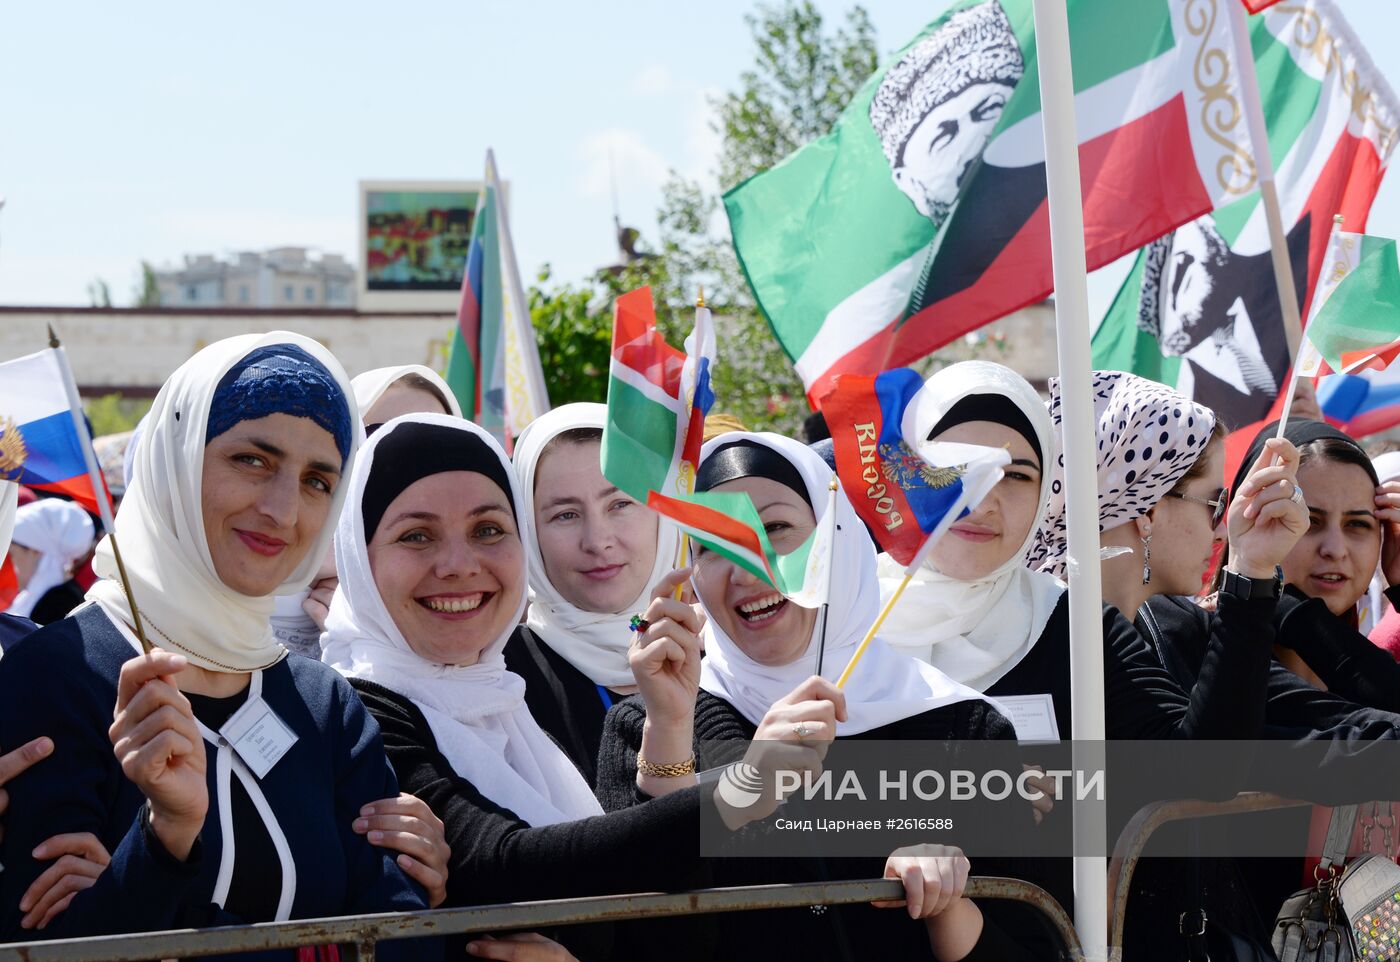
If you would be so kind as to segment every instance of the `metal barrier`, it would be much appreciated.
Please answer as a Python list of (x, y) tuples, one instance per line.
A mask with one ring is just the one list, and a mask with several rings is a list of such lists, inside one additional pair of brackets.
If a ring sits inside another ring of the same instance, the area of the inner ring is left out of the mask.
[(1109, 948), (1121, 950), (1125, 917), (1132, 876), (1149, 837), (1164, 824), (1175, 821), (1220, 815), (1241, 814), (1308, 806), (1313, 803), (1283, 798), (1274, 794), (1249, 792), (1241, 794), (1226, 802), (1211, 802), (1196, 800), (1179, 800), (1154, 803), (1141, 808), (1123, 829), (1115, 845), (1108, 872), (1108, 889), (1111, 894)]
[[(591, 922), (624, 920), (707, 913), (858, 903), (903, 897), (903, 886), (898, 880), (880, 880), (704, 889), (685, 893), (625, 895), (299, 921), (41, 942), (0, 944), (0, 962), (139, 962), (143, 960), (182, 958), (336, 943), (351, 946), (346, 962), (373, 962), (379, 940), (525, 929)], [(1043, 889), (1022, 880), (993, 877), (972, 877), (964, 893), (970, 898), (1009, 899), (1023, 902), (1043, 913), (1058, 933), (1070, 958), (1083, 957), (1073, 924), (1060, 905)]]

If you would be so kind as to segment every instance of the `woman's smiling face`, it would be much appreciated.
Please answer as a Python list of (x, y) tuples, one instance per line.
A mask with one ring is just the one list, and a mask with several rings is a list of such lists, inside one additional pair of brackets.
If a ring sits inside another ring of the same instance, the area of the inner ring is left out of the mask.
[(1016, 556), (1026, 542), (1041, 505), (1041, 463), (1035, 449), (1021, 433), (999, 422), (971, 421), (953, 426), (930, 440), (1007, 448), (1013, 461), (1003, 469), (1004, 477), (975, 509), (952, 525), (947, 534), (930, 550), (929, 561), (938, 572), (958, 580), (975, 581), (988, 575)]
[(508, 495), (493, 480), (475, 471), (449, 471), (422, 478), (406, 488), (389, 505), (367, 546), (371, 570), (384, 604), (411, 649), (426, 660), (443, 665), (468, 666), (477, 663), (483, 650), (512, 626), (525, 590), (524, 552)]
[(1285, 581), (1312, 597), (1321, 598), (1334, 615), (1345, 615), (1366, 591), (1377, 566), (1381, 548), (1381, 527), (1375, 515), (1375, 489), (1367, 472), (1358, 465), (1314, 458), (1298, 469), (1298, 485), (1304, 492), (1310, 515), (1310, 527), (1283, 561)]
[[(792, 663), (807, 650), (816, 621), (817, 611), (794, 604), (764, 582), (712, 551), (697, 550), (693, 583), (715, 625), (753, 661), (774, 667)], [(753, 500), (772, 546), (779, 555), (788, 554), (804, 544), (817, 523), (812, 508), (795, 490), (768, 478), (744, 477), (716, 485), (712, 491), (748, 494)]]

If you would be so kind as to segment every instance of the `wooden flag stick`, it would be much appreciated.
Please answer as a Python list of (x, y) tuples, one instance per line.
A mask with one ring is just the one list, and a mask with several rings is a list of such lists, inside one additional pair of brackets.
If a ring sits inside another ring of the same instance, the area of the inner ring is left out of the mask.
[(53, 327), (48, 325), (49, 346), (54, 352), (62, 377), (76, 431), (82, 446), (90, 481), (93, 486), (106, 535), (111, 544), (120, 582), (132, 614), (133, 627), (144, 653), (149, 653), (152, 647), (145, 633), (116, 538), (114, 522), (104, 483), (97, 463), (89, 430), (82, 412), (81, 402), (66, 354)]
[[(688, 562), (688, 554), (689, 536), (682, 533), (678, 554), (677, 568), (684, 568)], [(687, 494), (694, 494), (695, 474), (693, 470), (683, 474)], [(699, 286), (696, 306), (697, 312), (706, 307), (703, 290), (703, 286)], [(674, 591), (673, 597), (677, 600), (682, 600), (684, 584), (678, 584)], [(694, 394), (688, 400), (689, 407), (694, 405)], [(698, 470), (698, 464), (691, 467)]]
[[(1299, 379), (1299, 369), (1303, 356), (1303, 344), (1294, 353), (1294, 361), (1287, 385), (1277, 431), (1275, 437), (1279, 439), (1284, 438)], [(1331, 253), (1337, 233), (1341, 231), (1344, 223), (1344, 215), (1336, 214), (1333, 219), (1333, 223), (1324, 259), (1324, 269), (1329, 259), (1326, 255)], [(1319, 290), (1314, 293), (1315, 303), (1320, 293), (1323, 279), (1319, 277), (1318, 284)], [(1312, 313), (1316, 314), (1316, 306)]]
[(912, 568), (907, 570), (902, 580), (896, 590), (884, 605), (881, 611), (852, 656), (836, 683), (837, 688), (843, 688), (851, 676), (868, 647), (892, 609), (912, 579), (914, 572)]

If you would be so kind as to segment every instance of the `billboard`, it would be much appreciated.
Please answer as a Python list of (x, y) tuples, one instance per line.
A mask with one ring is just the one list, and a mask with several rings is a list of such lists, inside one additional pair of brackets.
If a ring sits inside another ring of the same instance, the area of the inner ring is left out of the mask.
[(362, 310), (401, 310), (452, 311), (457, 305), (477, 200), (483, 184), (475, 181), (361, 181), (358, 223), (360, 259), (359, 303)]

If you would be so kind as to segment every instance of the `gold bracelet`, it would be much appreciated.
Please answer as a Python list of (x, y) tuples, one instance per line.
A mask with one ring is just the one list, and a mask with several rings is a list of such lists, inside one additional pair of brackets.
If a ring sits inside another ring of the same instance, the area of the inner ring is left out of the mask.
[(669, 778), (680, 777), (694, 774), (696, 770), (696, 759), (693, 753), (688, 760), (681, 763), (663, 764), (655, 764), (647, 760), (639, 753), (637, 757), (637, 767), (639, 772), (650, 777), (663, 778)]

